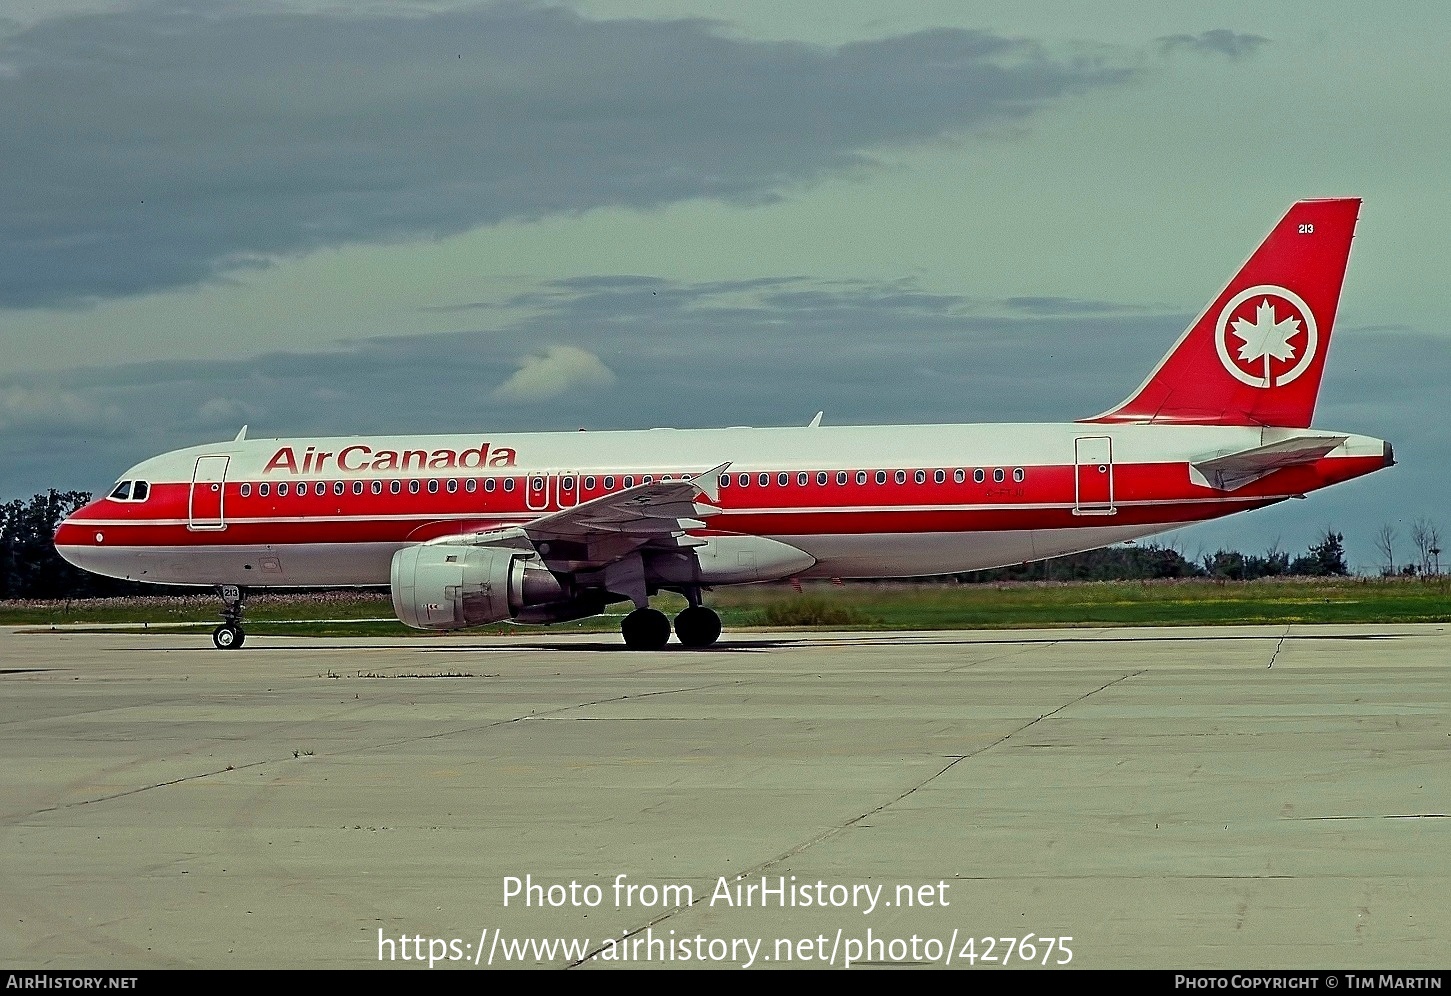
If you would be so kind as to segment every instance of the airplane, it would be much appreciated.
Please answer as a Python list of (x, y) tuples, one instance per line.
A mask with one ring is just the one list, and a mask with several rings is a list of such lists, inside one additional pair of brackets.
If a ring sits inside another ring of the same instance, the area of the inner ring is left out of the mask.
[(941, 575), (1030, 562), (1132, 540), (1184, 525), (1267, 506), (1394, 465), (1391, 444), (1368, 436), (1310, 428), (1361, 200), (1334, 198), (1296, 202), (1138, 388), (1120, 404), (1096, 416), (1065, 424), (823, 426), (820, 415), (804, 427), (250, 439), (245, 426), (234, 440), (168, 452), (131, 467), (107, 494), (60, 523), (54, 541), (63, 558), (88, 571), (129, 580), (217, 587), (225, 605), (212, 641), (221, 650), (242, 647), (244, 598), (249, 589), (387, 585), (398, 618), (412, 628), (450, 630), (496, 622), (547, 623), (591, 616), (622, 600), (634, 605), (620, 626), (629, 649), (661, 650), (671, 637), (672, 621), (648, 602), (659, 590), (678, 591), (689, 603), (672, 622), (679, 644), (708, 648), (721, 636), (721, 618), (703, 603), (703, 592), (717, 586), (797, 578), (873, 578)]

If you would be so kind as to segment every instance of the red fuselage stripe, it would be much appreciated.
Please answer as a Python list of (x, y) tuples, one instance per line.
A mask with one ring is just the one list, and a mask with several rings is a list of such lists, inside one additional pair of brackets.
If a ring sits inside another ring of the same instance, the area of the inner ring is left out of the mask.
[[(416, 495), (404, 479), (399, 495), (390, 493), (391, 479), (382, 481), (382, 494), (372, 494), (373, 478), (346, 478), (341, 496), (335, 493), (336, 478), (323, 480), (325, 494), (317, 495), (315, 479), (289, 481), (289, 495), (278, 497), (275, 482), (268, 482), (268, 496), (260, 493), (260, 481), (227, 482), (223, 495), (224, 529), (190, 529), (191, 483), (153, 482), (145, 502), (97, 501), (65, 522), (55, 537), (60, 545), (93, 545), (96, 531), (104, 532), (106, 545), (130, 547), (389, 542), (419, 541), (440, 535), (518, 524), (559, 509), (560, 478), (547, 478), (547, 508), (530, 486), (543, 475), (514, 475), (514, 490), (505, 492), (501, 476), (490, 493), (479, 476), (471, 493), (462, 477), (421, 478)], [(760, 486), (760, 472), (749, 473), (750, 485), (740, 486), (741, 472), (734, 472), (714, 503), (722, 512), (709, 518), (709, 529), (774, 536), (1081, 528), (1094, 520), (1075, 512), (1080, 474), (1097, 469), (1066, 466), (1025, 467), (1021, 483), (1007, 467), (1000, 483), (989, 469), (979, 484), (969, 468), (964, 483), (954, 481), (954, 468), (945, 468), (945, 483), (934, 483), (935, 468), (925, 468), (926, 483), (917, 484), (909, 468), (904, 484), (895, 484), (895, 470), (887, 470), (886, 484), (876, 484), (876, 468), (867, 470), (867, 484), (856, 484), (857, 470), (849, 471), (846, 485), (837, 484), (837, 470), (828, 471), (828, 484), (817, 484), (817, 470), (806, 471), (808, 484), (798, 485), (799, 471), (770, 471), (768, 485)], [(1380, 458), (1340, 457), (1287, 468), (1229, 494), (1191, 483), (1186, 463), (1115, 464), (1112, 469), (1114, 525), (1198, 521), (1261, 506), (1364, 474), (1383, 466)], [(606, 474), (572, 475), (574, 495), (566, 495), (566, 507), (603, 496)], [(353, 494), (354, 481), (362, 482), (363, 494)], [(624, 475), (615, 474), (616, 491), (623, 486)], [(429, 481), (439, 482), (435, 494), (428, 491)], [(458, 481), (456, 491), (447, 491), (448, 481)], [(789, 484), (777, 483), (784, 472)], [(593, 477), (594, 489), (583, 487)]]

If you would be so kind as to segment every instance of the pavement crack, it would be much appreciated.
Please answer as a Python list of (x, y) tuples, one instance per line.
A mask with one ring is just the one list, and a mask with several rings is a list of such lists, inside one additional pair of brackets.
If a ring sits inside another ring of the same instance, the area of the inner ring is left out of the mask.
[(1280, 637), (1273, 652), (1267, 667), (1272, 668), (1274, 663), (1282, 649), (1284, 642), (1288, 638), (1290, 631), (1290, 626), (1287, 625), (1284, 632)]
[(282, 757), (265, 759), (184, 776), (169, 780), (132, 788), (92, 798), (58, 804), (3, 818), (8, 823), (24, 820), (47, 813), (110, 801), (149, 791), (236, 771), (240, 771), (289, 759)]

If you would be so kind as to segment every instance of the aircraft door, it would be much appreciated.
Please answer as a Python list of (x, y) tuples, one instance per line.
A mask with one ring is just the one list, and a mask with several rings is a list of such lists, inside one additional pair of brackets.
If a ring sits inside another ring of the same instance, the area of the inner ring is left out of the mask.
[(1077, 437), (1075, 448), (1075, 515), (1115, 515), (1111, 437), (1106, 436)]
[(230, 458), (224, 456), (202, 456), (197, 459), (190, 491), (188, 528), (192, 530), (222, 530), (226, 528), (224, 516), (224, 494), (226, 475)]

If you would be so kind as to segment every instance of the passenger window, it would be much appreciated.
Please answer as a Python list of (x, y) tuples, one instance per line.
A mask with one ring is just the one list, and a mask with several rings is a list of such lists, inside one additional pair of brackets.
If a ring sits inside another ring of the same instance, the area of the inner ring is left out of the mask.
[(809, 481), (809, 474), (802, 472), (797, 474), (797, 480), (798, 486), (806, 486)]
[(975, 483), (983, 483), (985, 479), (985, 473), (983, 469), (979, 468), (974, 470), (974, 475), (973, 475)]
[(921, 470), (917, 470), (914, 474), (914, 482), (917, 484), (921, 484), (925, 483), (926, 477), (925, 471)]
[(560, 482), (563, 490), (566, 492), (572, 492), (574, 489), (574, 477), (563, 477)]
[(381, 495), (383, 490), (383, 481), (374, 479), (371, 483), (370, 491), (374, 495)]
[(454, 478), (447, 481), (445, 486), (448, 493), (456, 493), (458, 489), (458, 482)]
[(268, 497), (270, 489), (268, 484), (265, 482), (259, 485), (258, 492), (260, 497)]
[(644, 475), (641, 479), (641, 484), (648, 484), (653, 482), (653, 475)]
[(857, 471), (855, 479), (857, 485), (865, 485), (869, 479), (866, 471)]
[(132, 482), (126, 481), (118, 484), (109, 497), (113, 499), (124, 501), (129, 500)]
[(391, 480), (389, 487), (390, 493), (397, 496), (401, 490), (401, 482), (397, 480)]
[(485, 491), (491, 493), (495, 491), (496, 487), (496, 481), (493, 477), (485, 479), (484, 483)]
[(326, 493), (326, 486), (325, 482), (318, 481), (315, 485), (314, 491), (317, 496), (324, 496)]
[(604, 490), (611, 491), (615, 489), (615, 480), (613, 476), (607, 476), (604, 480)]
[(633, 475), (628, 475), (623, 477), (622, 482), (623, 487), (626, 489), (630, 488), (634, 486), (634, 480)]
[(964, 483), (965, 479), (965, 471), (960, 468), (954, 470), (954, 482), (958, 484)]
[(352, 484), (352, 491), (354, 495), (362, 495), (364, 492), (364, 485), (362, 481), (354, 481)]
[(876, 484), (881, 485), (885, 484), (887, 479), (887, 475), (885, 471), (879, 471), (876, 472), (875, 477)]
[(410, 494), (418, 494), (420, 490), (420, 482), (417, 480), (410, 480), (408, 486)]
[(939, 485), (945, 483), (946, 477), (945, 471), (941, 469), (937, 469), (934, 473), (934, 483), (939, 484)]
[(721, 475), (718, 480), (719, 486), (723, 488), (730, 486), (730, 480), (729, 475)]
[(592, 477), (586, 477), (584, 483), (584, 489), (588, 491), (594, 490), (596, 486), (596, 478)]
[(246, 498), (250, 496), (251, 492), (251, 485), (247, 483), (243, 483), (240, 487), (239, 492), (241, 497)]
[(1000, 483), (1004, 481), (1005, 477), (1005, 471), (1001, 468), (996, 468), (993, 473), (993, 478), (996, 483)]
[(663, 483), (663, 481), (668, 481), (672, 480), (672, 475), (668, 474), (664, 474), (661, 479)]
[(826, 472), (818, 472), (816, 478), (817, 486), (825, 486), (828, 482), (828, 476)]
[(904, 484), (906, 480), (906, 472), (902, 470), (897, 470), (894, 475), (895, 483), (899, 485)]
[(435, 479), (428, 480), (428, 491), (430, 494), (434, 494), (438, 493), (439, 487), (439, 482)]
[(515, 489), (515, 482), (514, 478), (510, 477), (504, 479), (504, 484), (503, 484), (505, 492), (513, 492)]
[(279, 482), (276, 489), (276, 492), (279, 497), (286, 497), (289, 492), (289, 486), (287, 482)]
[(738, 485), (741, 487), (748, 487), (750, 483), (750, 478), (749, 474), (740, 474), (738, 477)]
[(346, 488), (344, 481), (337, 481), (333, 483), (333, 495), (340, 496), (344, 495)]
[(789, 486), (790, 476), (787, 472), (778, 474), (777, 482), (778, 486), (784, 487)]
[(1014, 468), (1014, 480), (1019, 483), (1023, 482), (1025, 477), (1025, 472), (1023, 468)]
[(473, 478), (465, 480), (465, 490), (469, 493), (474, 493), (477, 489), (478, 484), (477, 479), (471, 479)]
[(763, 487), (769, 486), (770, 480), (770, 475), (765, 473), (759, 474), (758, 481), (759, 485)]

